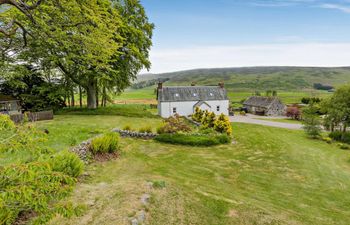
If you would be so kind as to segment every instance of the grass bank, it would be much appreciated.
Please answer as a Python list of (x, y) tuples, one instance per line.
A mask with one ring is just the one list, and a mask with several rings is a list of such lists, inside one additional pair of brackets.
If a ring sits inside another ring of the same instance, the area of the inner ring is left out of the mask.
[[(70, 200), (88, 205), (87, 209), (82, 216), (69, 219), (57, 217), (50, 224), (130, 224), (129, 218), (142, 208), (140, 197), (147, 189), (147, 181), (165, 181), (165, 188), (152, 190), (150, 204), (147, 208), (147, 224), (292, 224), (348, 224), (350, 216), (349, 208), (350, 196), (350, 152), (340, 150), (336, 145), (330, 145), (323, 142), (308, 139), (303, 132), (245, 124), (234, 124), (234, 131), (237, 144), (209, 147), (175, 146), (149, 141), (130, 139), (122, 139), (123, 152), (121, 158), (115, 161), (90, 165), (87, 169), (89, 177), (78, 186)], [(97, 117), (81, 118), (77, 124), (75, 116), (59, 116), (58, 120), (39, 124), (43, 127), (52, 126), (51, 138), (57, 138), (65, 132), (68, 124), (76, 126), (88, 127), (95, 121), (104, 121), (94, 125), (96, 129), (108, 129), (116, 126), (114, 120), (124, 124), (125, 117)], [(160, 120), (141, 119), (136, 124), (160, 123)], [(61, 125), (62, 119), (67, 125)], [(79, 129), (74, 128), (75, 131), (79, 133)]]

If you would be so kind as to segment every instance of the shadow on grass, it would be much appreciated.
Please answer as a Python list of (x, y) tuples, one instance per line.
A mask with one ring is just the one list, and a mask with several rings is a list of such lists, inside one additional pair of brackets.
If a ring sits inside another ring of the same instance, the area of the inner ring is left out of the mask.
[(76, 107), (66, 108), (59, 110), (54, 113), (57, 115), (104, 115), (125, 116), (132, 117), (151, 118), (155, 118), (159, 117), (155, 114), (151, 112), (151, 108), (147, 105), (142, 105), (137, 104), (133, 105), (113, 105), (105, 107), (100, 107), (96, 109), (92, 109)]

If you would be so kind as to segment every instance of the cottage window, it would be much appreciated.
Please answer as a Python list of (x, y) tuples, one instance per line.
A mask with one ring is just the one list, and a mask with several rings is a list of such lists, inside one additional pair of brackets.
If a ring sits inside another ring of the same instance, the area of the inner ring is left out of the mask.
[(177, 112), (177, 108), (175, 106), (173, 109), (173, 113), (176, 114)]
[(220, 106), (217, 106), (217, 110), (219, 113), (220, 109)]

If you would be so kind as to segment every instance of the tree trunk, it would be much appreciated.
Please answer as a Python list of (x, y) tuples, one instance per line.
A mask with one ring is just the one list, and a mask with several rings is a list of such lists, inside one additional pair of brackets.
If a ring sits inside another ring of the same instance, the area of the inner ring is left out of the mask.
[(92, 109), (96, 109), (97, 107), (97, 101), (98, 101), (96, 97), (97, 97), (97, 90), (96, 86), (97, 86), (95, 81), (89, 81), (89, 82), (86, 88), (87, 96), (87, 108)]
[(75, 107), (75, 100), (74, 91), (74, 87), (72, 87), (71, 92), (71, 103), (72, 107)]
[(80, 108), (82, 108), (82, 89), (80, 85), (79, 86), (79, 100)]
[(96, 107), (99, 107), (99, 93), (97, 87), (96, 89), (96, 95), (95, 93), (96, 97)]
[(106, 107), (107, 97), (106, 89), (107, 88), (103, 87), (103, 91), (102, 102), (103, 107)]
[(71, 101), (69, 100), (71, 100), (69, 92), (66, 91), (67, 100), (68, 102), (68, 106), (71, 107)]

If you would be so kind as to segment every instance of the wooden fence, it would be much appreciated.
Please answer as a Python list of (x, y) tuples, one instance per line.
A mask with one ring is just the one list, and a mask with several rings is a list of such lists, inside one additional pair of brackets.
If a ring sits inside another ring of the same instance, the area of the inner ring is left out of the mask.
[[(29, 121), (32, 122), (47, 120), (51, 120), (54, 118), (53, 111), (44, 111), (40, 112), (34, 112), (26, 113), (26, 115)], [(11, 121), (12, 119), (15, 123), (19, 123), (23, 121), (25, 117), (25, 115), (23, 114), (12, 114), (14, 115), (10, 115)]]

